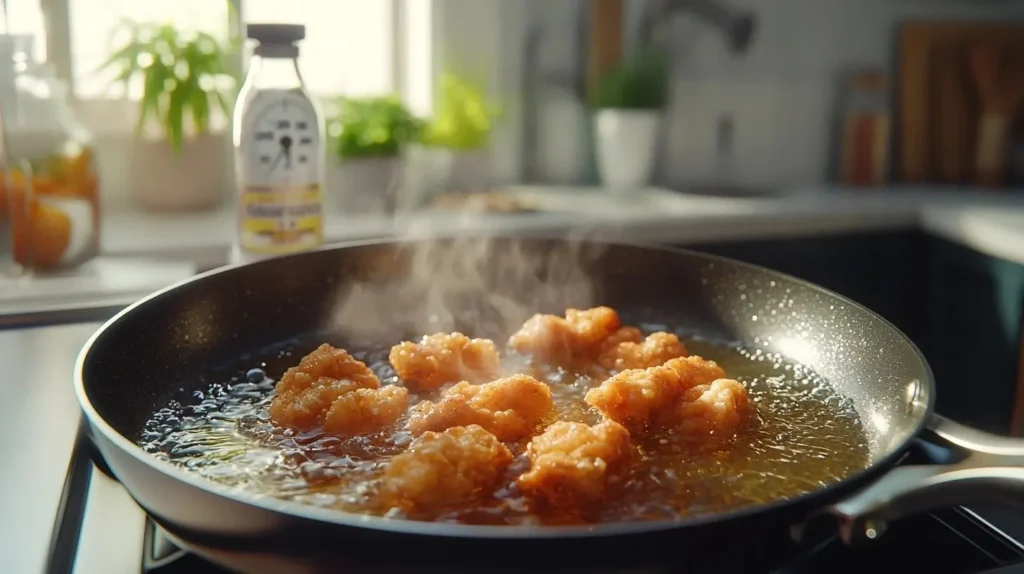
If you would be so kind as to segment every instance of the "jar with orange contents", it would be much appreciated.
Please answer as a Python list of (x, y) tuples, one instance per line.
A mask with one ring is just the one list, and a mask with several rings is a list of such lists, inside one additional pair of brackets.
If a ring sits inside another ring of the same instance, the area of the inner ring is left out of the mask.
[(100, 221), (98, 180), (90, 134), (74, 119), (63, 86), (44, 66), (34, 65), (16, 71), (14, 95), (2, 101), (4, 119), (2, 123), (6, 161), (0, 168), (0, 255), (4, 255), (22, 271), (47, 271), (78, 266), (98, 255)]

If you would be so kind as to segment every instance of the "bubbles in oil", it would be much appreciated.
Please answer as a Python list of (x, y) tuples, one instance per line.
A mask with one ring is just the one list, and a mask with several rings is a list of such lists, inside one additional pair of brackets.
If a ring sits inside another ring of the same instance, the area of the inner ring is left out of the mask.
[[(513, 485), (516, 473), (523, 470), (523, 460), (517, 460), (493, 496), (471, 508), (412, 518), (431, 520), (497, 524), (563, 523), (568, 520), (595, 522), (654, 520), (729, 510), (790, 497), (833, 483), (867, 466), (869, 455), (866, 436), (852, 404), (834, 391), (820, 375), (774, 354), (686, 337), (689, 352), (717, 361), (730, 377), (742, 381), (757, 409), (757, 422), (724, 444), (694, 446), (668, 430), (634, 438), (641, 456), (623, 473), (610, 478), (608, 502), (597, 512), (585, 517), (535, 513)], [(208, 478), (255, 495), (265, 495), (354, 512), (375, 512), (372, 503), (382, 470), (392, 455), (402, 452), (413, 438), (406, 431), (391, 429), (369, 436), (341, 440), (318, 432), (298, 433), (273, 427), (268, 412), (276, 376), (321, 341), (297, 342), (247, 362), (231, 376), (157, 412), (146, 425), (140, 442), (145, 450)], [(550, 384), (558, 419), (594, 423), (601, 418), (582, 400), (587, 390), (602, 382), (557, 369), (530, 372)], [(347, 345), (348, 351), (368, 364), (386, 385), (398, 382), (387, 360), (389, 345), (360, 348)], [(519, 455), (526, 444), (509, 445)], [(432, 395), (410, 396), (411, 404)], [(665, 327), (647, 325), (646, 332)], [(394, 428), (404, 429), (404, 417)]]

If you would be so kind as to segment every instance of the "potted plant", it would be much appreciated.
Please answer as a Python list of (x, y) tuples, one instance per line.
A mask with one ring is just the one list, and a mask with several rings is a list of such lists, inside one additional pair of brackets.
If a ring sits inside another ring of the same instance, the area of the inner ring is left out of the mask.
[(656, 151), (662, 114), (668, 98), (668, 65), (662, 54), (651, 50), (643, 50), (606, 72), (599, 80), (593, 95), (593, 104), (595, 108), (595, 140), (598, 171), (604, 185), (618, 192), (634, 191), (646, 186), (650, 178)]
[(420, 191), (428, 193), (439, 190), (469, 191), (483, 188), (490, 183), (491, 169), (489, 150), (493, 121), (501, 114), (498, 106), (488, 101), (482, 88), (465, 78), (452, 74), (444, 74), (441, 79), (440, 88), (434, 114), (421, 131), (418, 145), (410, 149), (410, 167), (415, 173), (415, 180), (426, 183), (427, 189)]
[(327, 183), (331, 202), (345, 211), (353, 213), (389, 213), (395, 211), (402, 172), (401, 155), (404, 146), (416, 138), (420, 124), (395, 95), (360, 99), (346, 98), (337, 101), (337, 111), (331, 115), (327, 125), (328, 140), (335, 160), (328, 164)]
[(184, 35), (170, 25), (127, 22), (128, 40), (111, 55), (101, 69), (116, 71), (116, 81), (124, 84), (126, 91), (136, 83), (142, 86), (135, 142), (131, 147), (128, 176), (134, 198), (143, 208), (158, 211), (175, 211), (205, 209), (218, 205), (224, 196), (225, 159), (228, 151), (222, 134), (231, 110), (231, 92), (236, 83), (225, 61), (229, 48), (207, 33)]

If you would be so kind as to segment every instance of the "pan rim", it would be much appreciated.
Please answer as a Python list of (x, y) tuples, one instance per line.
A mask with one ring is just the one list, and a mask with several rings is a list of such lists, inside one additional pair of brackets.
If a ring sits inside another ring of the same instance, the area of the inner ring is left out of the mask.
[[(88, 339), (76, 359), (74, 382), (76, 397), (90, 427), (101, 434), (103, 439), (151, 470), (210, 495), (293, 519), (299, 519), (339, 526), (437, 538), (524, 539), (593, 538), (645, 534), (724, 523), (748, 517), (782, 511), (821, 497), (826, 505), (841, 491), (869, 480), (891, 468), (905, 452), (911, 441), (925, 430), (936, 401), (934, 374), (922, 352), (910, 338), (885, 318), (851, 299), (808, 281), (758, 265), (690, 249), (634, 242), (579, 239), (582, 243), (611, 247), (633, 247), (647, 250), (696, 256), (712, 261), (766, 273), (826, 295), (874, 317), (908, 344), (923, 366), (925, 377), (919, 382), (925, 395), (925, 408), (920, 410), (912, 432), (905, 441), (865, 467), (837, 482), (788, 498), (746, 506), (725, 512), (654, 521), (606, 523), (566, 526), (471, 525), (392, 519), (331, 509), (265, 496), (252, 495), (203, 477), (154, 456), (144, 450), (112, 427), (95, 409), (85, 388), (83, 371), (96, 342), (107, 331), (134, 311), (188, 284), (232, 270), (242, 265), (227, 265), (184, 279), (153, 293), (125, 308), (102, 324)], [(441, 240), (465, 237), (465, 233), (435, 233), (406, 237), (381, 237), (328, 245), (299, 255), (352, 248)], [(565, 239), (563, 234), (523, 235), (478, 233), (480, 237), (492, 239)], [(285, 255), (251, 263), (258, 265), (289, 255)], [(122, 487), (135, 498), (130, 489), (122, 483)]]

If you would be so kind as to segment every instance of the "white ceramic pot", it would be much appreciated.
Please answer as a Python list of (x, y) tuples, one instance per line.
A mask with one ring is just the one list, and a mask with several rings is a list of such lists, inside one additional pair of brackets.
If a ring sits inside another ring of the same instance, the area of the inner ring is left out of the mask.
[(417, 145), (406, 146), (404, 155), (405, 159), (402, 195), (399, 208), (412, 209), (420, 207), (429, 201), (431, 197), (447, 190), (449, 180), (452, 167), (453, 157), (451, 150), (444, 148)]
[(584, 103), (574, 94), (562, 89), (550, 88), (543, 93), (538, 112), (539, 119), (537, 127), (536, 149), (523, 151), (532, 155), (535, 174), (542, 182), (563, 185), (578, 185), (586, 179), (588, 166), (588, 159), (591, 153), (589, 131), (590, 114)]
[(458, 151), (452, 155), (447, 187), (449, 191), (460, 192), (469, 192), (486, 191), (492, 183), (492, 164), (489, 150), (473, 150), (471, 151)]
[(144, 210), (158, 212), (174, 212), (207, 210), (219, 206), (226, 194), (224, 177), (225, 173), (226, 149), (222, 134), (203, 134), (183, 143), (180, 153), (176, 155), (165, 140), (137, 139), (129, 150), (130, 159), (128, 167), (129, 187), (135, 203)]
[(604, 109), (597, 112), (595, 116), (595, 141), (598, 170), (603, 184), (613, 192), (625, 194), (641, 191), (648, 184), (653, 168), (661, 116), (659, 111), (651, 110)]
[(327, 170), (326, 179), (327, 203), (338, 211), (351, 214), (378, 215), (390, 214), (396, 210), (402, 178), (402, 163), (399, 157), (375, 157), (373, 158), (351, 158), (331, 162)]
[(429, 203), (430, 198), (439, 193), (448, 192), (470, 192), (486, 190), (493, 182), (490, 150), (455, 151), (448, 148), (418, 146), (408, 146), (405, 154), (406, 162), (402, 192), (404, 196), (401, 205), (416, 207)]

